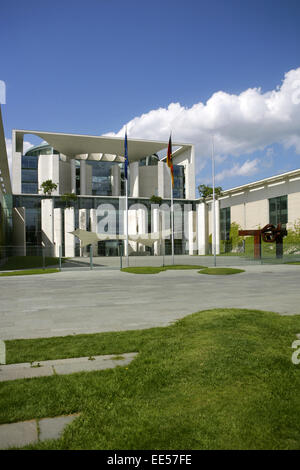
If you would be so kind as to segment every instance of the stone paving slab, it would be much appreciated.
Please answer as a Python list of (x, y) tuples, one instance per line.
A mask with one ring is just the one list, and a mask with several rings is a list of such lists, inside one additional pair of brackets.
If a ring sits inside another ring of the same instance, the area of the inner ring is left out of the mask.
[(52, 418), (46, 418), (39, 420), (39, 440), (42, 441), (49, 439), (56, 439), (60, 437), (65, 427), (75, 419), (80, 414), (74, 414), (76, 415), (63, 416)]
[[(35, 362), (31, 363), (26, 363), (2, 365), (0, 367), (0, 382), (21, 379), (34, 378), (38, 377), (56, 375), (54, 374), (63, 375), (79, 372), (83, 372), (101, 370), (128, 365), (138, 353), (134, 352), (132, 353), (126, 353), (118, 355), (110, 355), (92, 356), (92, 360), (88, 357), (73, 358)], [(113, 359), (117, 357), (122, 355), (123, 359)]]
[(45, 376), (50, 376), (54, 374), (52, 367), (31, 367), (30, 363), (26, 368), (21, 364), (15, 364), (12, 366), (20, 366), (18, 367), (10, 367), (10, 365), (0, 365), (0, 381), (9, 381), (13, 380), (29, 378), (33, 378)]
[(46, 418), (38, 420), (33, 420), (22, 422), (0, 425), (0, 449), (4, 450), (13, 447), (23, 447), (27, 445), (32, 444), (49, 439), (58, 439), (61, 435), (67, 425), (80, 415), (79, 413), (71, 415), (51, 418)]
[(10, 447), (22, 447), (27, 445), (38, 440), (38, 433), (36, 420), (29, 421), (15, 423), (0, 425), (0, 449), (6, 449)]
[[(0, 322), (0, 340), (62, 336), (113, 331), (121, 331), (166, 326), (180, 318), (200, 310), (215, 308), (244, 308), (274, 311), (284, 315), (300, 314), (299, 294), (300, 274), (300, 265), (251, 265), (243, 267), (245, 273), (229, 276), (207, 276), (198, 274), (196, 270), (175, 271), (171, 270), (152, 275), (136, 275), (114, 270), (70, 271), (45, 275), (7, 277), (1, 278), (0, 301), (1, 305)], [(202, 257), (190, 257), (176, 258), (176, 263), (192, 263), (208, 265)], [(228, 257), (232, 267), (240, 268), (235, 257)], [(222, 266), (218, 257), (217, 265)]]

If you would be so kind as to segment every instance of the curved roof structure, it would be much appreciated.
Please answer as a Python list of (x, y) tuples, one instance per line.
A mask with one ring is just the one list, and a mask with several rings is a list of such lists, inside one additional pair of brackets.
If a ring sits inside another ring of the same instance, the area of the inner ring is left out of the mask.
[[(15, 140), (15, 150), (18, 152), (23, 152), (23, 139), (25, 134), (29, 134), (37, 136), (44, 140), (52, 147), (69, 158), (111, 161), (123, 161), (124, 149), (124, 138), (107, 136), (96, 136), (72, 134), (59, 133), (25, 130), (13, 130), (13, 140)], [(169, 142), (165, 141), (158, 141), (135, 139), (128, 138), (128, 157), (131, 162), (138, 161), (148, 156), (167, 148)], [(192, 144), (183, 144), (173, 142), (174, 146), (184, 147), (188, 148)]]

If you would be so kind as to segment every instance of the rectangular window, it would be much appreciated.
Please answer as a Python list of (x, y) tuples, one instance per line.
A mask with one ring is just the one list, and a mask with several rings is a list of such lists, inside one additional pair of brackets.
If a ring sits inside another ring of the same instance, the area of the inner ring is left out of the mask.
[(23, 194), (24, 193), (34, 194), (38, 193), (38, 157), (30, 156), (26, 156), (22, 155), (22, 169), (21, 176), (22, 186), (21, 190)]
[(230, 232), (231, 219), (230, 214), (230, 207), (228, 207), (220, 210), (220, 230), (221, 240), (229, 240)]
[(269, 199), (269, 218), (270, 224), (272, 224), (276, 226), (280, 223), (283, 225), (287, 224), (288, 220), (287, 199), (287, 195), (283, 196), (282, 196)]
[(174, 173), (174, 180), (173, 197), (175, 198), (184, 199), (185, 197), (185, 178), (184, 167), (179, 165), (173, 165)]
[(22, 182), (22, 186), (21, 189), (22, 193), (27, 194), (37, 194), (38, 192), (38, 184), (36, 183), (28, 183)]

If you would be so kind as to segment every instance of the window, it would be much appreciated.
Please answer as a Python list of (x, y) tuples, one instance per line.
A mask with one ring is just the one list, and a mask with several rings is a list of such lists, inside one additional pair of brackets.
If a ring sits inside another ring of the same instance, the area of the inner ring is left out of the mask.
[(26, 182), (22, 183), (21, 192), (25, 194), (37, 194), (38, 192), (38, 184), (36, 183), (24, 183)]
[(24, 156), (23, 154), (22, 159), (22, 175), (21, 173), (22, 186), (21, 190), (23, 194), (24, 193), (34, 194), (38, 193), (38, 157), (30, 156)]
[(287, 195), (283, 196), (282, 196), (269, 199), (269, 218), (270, 224), (276, 225), (281, 222), (282, 226), (286, 224), (288, 220), (287, 201)]
[(174, 180), (173, 197), (175, 198), (179, 198), (184, 199), (185, 197), (185, 178), (184, 167), (179, 165), (173, 165), (174, 173)]
[(220, 210), (220, 230), (221, 240), (229, 240), (230, 232), (231, 219), (230, 214), (230, 207), (228, 207)]

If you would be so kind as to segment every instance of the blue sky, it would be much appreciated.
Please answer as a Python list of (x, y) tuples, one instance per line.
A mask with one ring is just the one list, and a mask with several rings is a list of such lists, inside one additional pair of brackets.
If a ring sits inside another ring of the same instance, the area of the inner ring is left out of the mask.
[[(215, 135), (217, 181), (224, 189), (300, 167), (300, 99), (293, 102), (300, 77), (300, 2), (296, 0), (213, 0), (207, 1), (195, 0), (146, 0), (26, 1), (2, 2), (0, 21), (0, 42), (3, 46), (0, 63), (0, 79), (6, 82), (6, 104), (2, 106), (8, 152), (12, 128), (91, 134), (118, 133), (128, 122), (128, 135), (134, 137), (167, 139), (171, 127), (174, 140), (196, 143), (197, 183), (211, 183), (210, 145), (211, 133)], [(37, 143), (32, 136), (27, 136), (27, 142)]]

